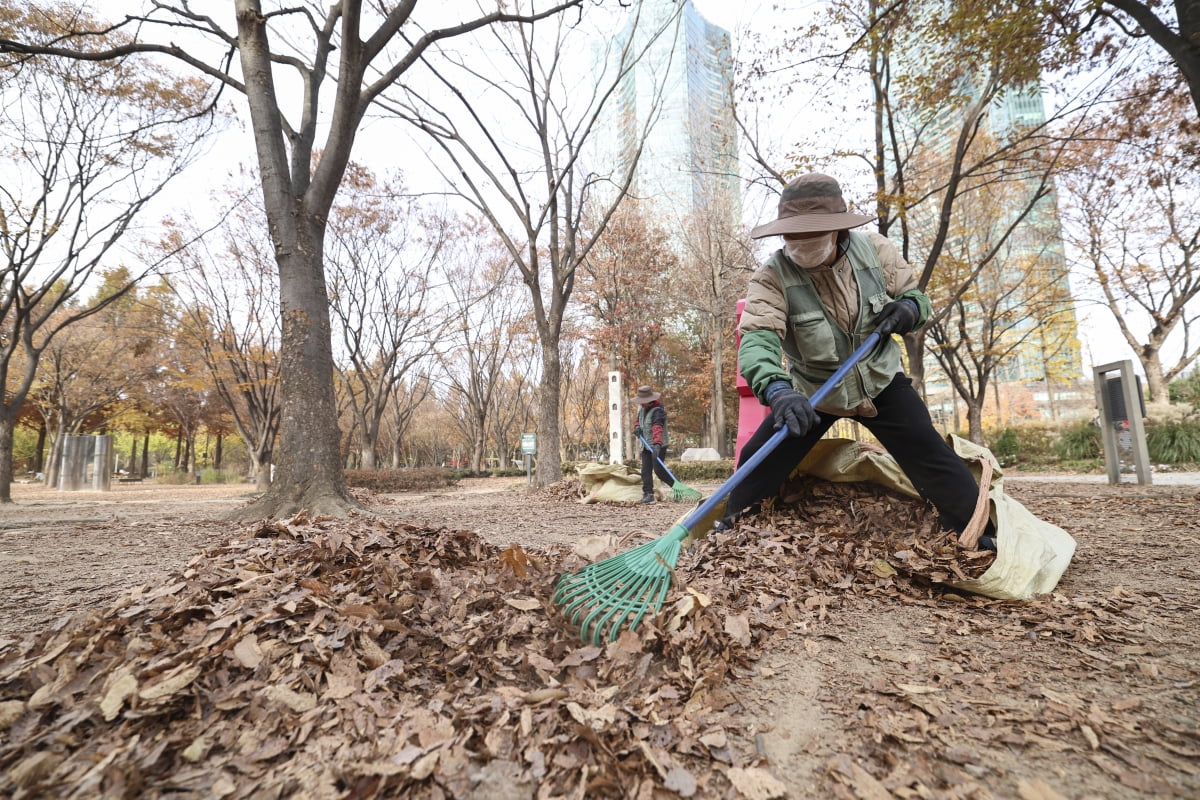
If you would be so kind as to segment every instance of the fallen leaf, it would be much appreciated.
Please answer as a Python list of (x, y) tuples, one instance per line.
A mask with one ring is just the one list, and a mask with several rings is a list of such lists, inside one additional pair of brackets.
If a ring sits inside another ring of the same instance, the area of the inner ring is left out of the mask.
[(727, 772), (730, 781), (739, 794), (751, 800), (774, 800), (785, 797), (788, 793), (787, 788), (782, 782), (767, 770), (759, 767), (749, 768), (731, 768)]

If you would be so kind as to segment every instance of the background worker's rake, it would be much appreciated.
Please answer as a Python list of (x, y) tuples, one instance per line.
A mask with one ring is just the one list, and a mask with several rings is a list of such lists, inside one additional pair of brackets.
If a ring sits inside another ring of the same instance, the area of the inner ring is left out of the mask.
[[(585, 641), (599, 646), (605, 639), (616, 640), (622, 628), (635, 629), (647, 613), (661, 609), (669, 589), (672, 575), (685, 542), (689, 543), (700, 523), (715, 517), (714, 511), (728, 496), (789, 434), (788, 428), (783, 426), (707, 499), (672, 527), (665, 535), (620, 554), (586, 566), (578, 572), (563, 575), (556, 584), (554, 601)], [(881, 338), (873, 332), (847, 360), (810, 398), (810, 403), (816, 407)]]
[(682, 483), (667, 467), (663, 459), (659, 458), (656, 451), (639, 432), (637, 435), (647, 450), (651, 452), (655, 459), (673, 482), (671, 489), (673, 500), (681, 502), (689, 502), (701, 499), (703, 495), (698, 491)]

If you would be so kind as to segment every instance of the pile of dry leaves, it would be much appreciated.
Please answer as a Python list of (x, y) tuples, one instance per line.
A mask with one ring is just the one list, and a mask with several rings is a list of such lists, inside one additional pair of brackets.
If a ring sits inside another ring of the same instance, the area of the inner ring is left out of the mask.
[(542, 487), (535, 492), (538, 498), (546, 500), (578, 501), (587, 495), (587, 491), (583, 483), (577, 478), (567, 478)]
[[(683, 555), (665, 612), (602, 648), (581, 644), (550, 602), (555, 577), (582, 564), (565, 550), (542, 553), (491, 546), (471, 532), (387, 524), (362, 518), (343, 521), (296, 519), (259, 528), (196, 559), (170, 584), (142, 587), (103, 612), (76, 615), (0, 654), (0, 791), (16, 797), (250, 797), (371, 798), (745, 797), (766, 800), (786, 794), (739, 721), (735, 682), (756, 672), (756, 661), (775, 635), (800, 620), (823, 621), (842, 599), (888, 593), (921, 602), (941, 591), (932, 582), (961, 571), (983, 570), (987, 559), (949, 551), (927, 505), (865, 485), (812, 484), (721, 537), (711, 537)], [(1050, 620), (1031, 614), (1003, 622), (1020, 631)]]
[(169, 585), (142, 588), (101, 614), (77, 616), (3, 654), (0, 663), (0, 767), (12, 796), (107, 796), (286, 797), (302, 790), (305, 797), (491, 797), (503, 786), (521, 796), (653, 796), (656, 787), (723, 793), (735, 778), (751, 784), (759, 779), (745, 755), (733, 751), (721, 710), (732, 701), (721, 689), (731, 665), (749, 656), (723, 633), (715, 609), (697, 610), (686, 634), (668, 636), (649, 625), (602, 650), (580, 644), (546, 602), (562, 553), (536, 559), (515, 546), (501, 551), (469, 532), (296, 519), (206, 553)]

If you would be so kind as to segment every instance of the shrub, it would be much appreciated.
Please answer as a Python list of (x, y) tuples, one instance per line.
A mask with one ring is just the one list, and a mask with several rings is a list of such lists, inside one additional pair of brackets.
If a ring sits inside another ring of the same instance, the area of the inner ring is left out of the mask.
[(208, 469), (201, 470), (201, 484), (220, 484), (239, 483), (244, 482), (244, 477), (239, 471)]
[(1099, 458), (1102, 453), (1102, 441), (1100, 429), (1088, 421), (1079, 421), (1064, 429), (1060, 432), (1056, 446), (1056, 453), (1062, 461), (1083, 461)]
[(187, 471), (159, 470), (152, 481), (156, 483), (171, 485), (182, 485), (191, 483), (195, 483), (195, 475)]
[(455, 473), (440, 467), (423, 467), (419, 468), (359, 470), (345, 470), (347, 485), (354, 488), (364, 488), (377, 493), (391, 493), (418, 492), (450, 487), (458, 482)]
[(1020, 445), (1016, 431), (1008, 426), (990, 448), (998, 463), (1002, 466), (1008, 466), (1016, 462), (1020, 453)]
[(1194, 370), (1189, 376), (1171, 382), (1168, 387), (1169, 399), (1171, 403), (1189, 403), (1193, 408), (1200, 409), (1200, 370)]
[(1146, 427), (1146, 443), (1149, 459), (1155, 463), (1165, 464), (1200, 463), (1200, 422), (1186, 420), (1175, 422), (1149, 422)]
[(723, 482), (733, 475), (735, 465), (733, 459), (725, 459), (718, 461), (668, 462), (668, 467), (677, 478), (685, 483), (694, 482)]

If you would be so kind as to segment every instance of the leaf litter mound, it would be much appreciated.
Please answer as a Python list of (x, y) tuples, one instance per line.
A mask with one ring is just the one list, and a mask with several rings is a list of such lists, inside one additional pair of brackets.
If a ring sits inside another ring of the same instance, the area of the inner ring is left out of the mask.
[[(101, 612), (79, 613), (0, 653), (0, 790), (19, 797), (289, 797), (333, 798), (784, 797), (787, 791), (756, 748), (736, 691), (738, 682), (756, 676), (758, 659), (791, 624), (826, 621), (841, 602), (881, 595), (932, 603), (946, 574), (985, 569), (984, 558), (955, 552), (928, 505), (867, 485), (814, 482), (794, 484), (780, 500), (721, 536), (711, 536), (683, 555), (664, 611), (601, 648), (581, 643), (550, 602), (556, 577), (584, 563), (565, 548), (543, 552), (491, 545), (470, 531), (423, 528), (362, 518), (266, 523), (192, 561), (174, 582), (137, 589)], [(871, 788), (857, 763), (844, 756), (828, 766), (827, 780)], [(885, 769), (877, 736), (866, 734), (855, 756)], [(1027, 609), (1016, 627), (1049, 623), (1047, 610)], [(927, 776), (922, 796), (939, 796), (933, 788), (946, 779)]]

